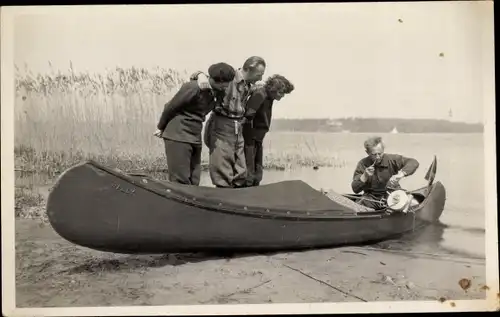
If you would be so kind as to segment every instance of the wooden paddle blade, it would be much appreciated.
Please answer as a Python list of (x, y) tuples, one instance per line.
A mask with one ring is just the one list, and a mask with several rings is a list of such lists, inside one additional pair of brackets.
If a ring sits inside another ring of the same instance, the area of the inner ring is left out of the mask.
[(437, 169), (437, 159), (435, 155), (433, 161), (426, 174), (424, 178), (428, 183), (429, 187), (433, 182), (435, 178)]

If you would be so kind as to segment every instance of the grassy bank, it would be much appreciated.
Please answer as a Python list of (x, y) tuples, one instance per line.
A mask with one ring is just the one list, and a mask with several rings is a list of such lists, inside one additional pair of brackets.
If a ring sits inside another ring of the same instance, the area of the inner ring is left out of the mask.
[[(46, 220), (44, 196), (39, 194), (38, 187), (53, 184), (58, 175), (68, 168), (86, 160), (93, 160), (106, 166), (119, 169), (130, 173), (135, 172), (146, 173), (158, 179), (166, 180), (168, 175), (168, 167), (163, 153), (146, 155), (132, 151), (108, 151), (105, 155), (94, 152), (86, 152), (82, 150), (36, 150), (32, 147), (20, 145), (15, 147), (15, 162), (16, 180), (15, 203), (16, 217)], [(265, 161), (265, 170), (283, 170), (299, 167), (313, 167), (317, 166), (342, 167), (346, 164), (334, 156), (322, 155), (315, 155), (297, 151), (284, 152), (271, 147), (266, 154)], [(202, 162), (203, 170), (208, 169), (208, 150), (205, 148)]]

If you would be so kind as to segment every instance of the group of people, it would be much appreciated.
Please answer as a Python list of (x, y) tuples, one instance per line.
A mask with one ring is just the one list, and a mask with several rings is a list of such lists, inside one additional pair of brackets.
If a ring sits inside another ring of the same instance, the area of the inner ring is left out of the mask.
[[(201, 71), (195, 72), (164, 107), (154, 135), (163, 139), (167, 160), (169, 180), (178, 183), (198, 186), (200, 182), (202, 142), (209, 148), (209, 174), (213, 184), (221, 188), (238, 188), (256, 186), (260, 184), (263, 174), (263, 141), (270, 128), (272, 117), (273, 104), (292, 92), (295, 86), (283, 75), (273, 75), (262, 81), (266, 68), (266, 60), (257, 56), (252, 56), (246, 60), (241, 68), (235, 69), (229, 64), (222, 62), (209, 66), (207, 75)], [(384, 145), (380, 137), (372, 137), (365, 141), (364, 145), (367, 156), (359, 161), (355, 169), (351, 186), (354, 193), (364, 192), (358, 204), (377, 209), (382, 208), (380, 202), (387, 194), (388, 190), (397, 189), (402, 178), (414, 174), (419, 165), (417, 160), (400, 155), (384, 153)], [(202, 137), (203, 124), (210, 113), (203, 136)]]
[[(259, 185), (262, 179), (263, 167), (263, 141), (270, 128), (273, 104), (294, 90), (293, 84), (282, 75), (273, 75), (264, 81), (262, 79), (266, 69), (266, 62), (262, 57), (252, 56), (246, 60), (241, 68), (235, 69), (229, 64), (222, 62), (209, 66), (207, 74), (201, 71), (195, 72), (164, 107), (154, 135), (164, 140), (169, 176), (169, 181), (184, 184), (198, 186), (200, 182), (202, 142), (209, 148), (209, 174), (213, 184), (221, 188), (239, 188)], [(203, 123), (209, 114), (204, 134), (202, 137)]]

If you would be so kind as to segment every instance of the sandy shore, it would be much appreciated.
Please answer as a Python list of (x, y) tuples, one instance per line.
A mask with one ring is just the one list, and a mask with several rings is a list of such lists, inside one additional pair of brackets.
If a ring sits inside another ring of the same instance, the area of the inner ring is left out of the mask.
[[(348, 247), (300, 252), (226, 257), (195, 254), (182, 254), (133, 256), (99, 252), (73, 245), (59, 237), (48, 224), (44, 225), (34, 220), (16, 220), (16, 299), (18, 307), (116, 306), (127, 305), (212, 304), (292, 303), (421, 300), (434, 300), (452, 304), (452, 300), (469, 299), (485, 299), (485, 260), (467, 258), (451, 255), (412, 254), (402, 251), (381, 250), (370, 247)], [(459, 281), (464, 278), (470, 280), (470, 287), (465, 290), (461, 287)]]

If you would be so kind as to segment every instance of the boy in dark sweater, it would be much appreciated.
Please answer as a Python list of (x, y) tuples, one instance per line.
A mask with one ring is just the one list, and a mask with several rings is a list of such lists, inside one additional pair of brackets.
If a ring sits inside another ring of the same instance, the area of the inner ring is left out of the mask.
[(249, 98), (246, 104), (246, 109), (243, 127), (243, 135), (245, 143), (245, 156), (247, 168), (246, 186), (258, 186), (262, 180), (263, 172), (263, 148), (262, 144), (265, 136), (270, 128), (272, 117), (272, 108), (274, 101), (279, 101), (286, 95), (291, 93), (294, 89), (293, 84), (283, 76), (279, 75), (274, 75), (267, 79), (264, 86), (256, 89)]
[(235, 72), (233, 67), (225, 63), (219, 63), (210, 66), (208, 72), (210, 89), (201, 89), (196, 81), (190, 81), (184, 84), (176, 94), (165, 106), (154, 135), (164, 139), (169, 178), (172, 182), (199, 186), (201, 170), (201, 155), (202, 149), (201, 134), (206, 115), (212, 111), (217, 103), (223, 101), (225, 91), (234, 78)]

